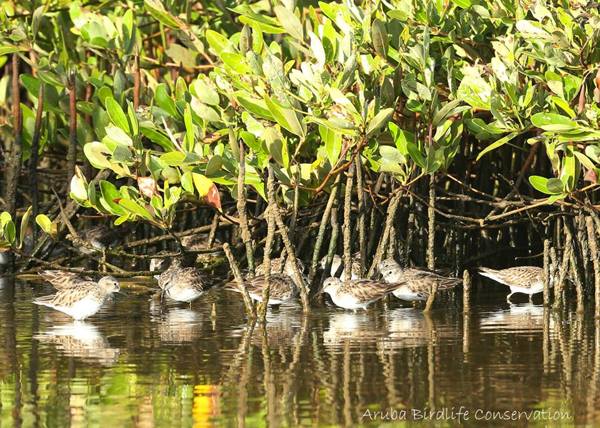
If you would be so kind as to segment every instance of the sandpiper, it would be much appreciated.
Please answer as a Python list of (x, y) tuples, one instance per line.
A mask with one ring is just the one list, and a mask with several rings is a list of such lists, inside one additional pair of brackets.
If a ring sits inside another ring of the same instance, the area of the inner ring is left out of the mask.
[[(293, 264), (291, 258), (287, 257), (284, 258), (280, 257), (271, 260), (271, 273), (284, 273), (288, 275), (293, 277)], [(265, 274), (265, 268), (262, 262), (255, 269), (255, 276), (261, 276)], [(305, 269), (303, 262), (297, 258), (297, 262), (300, 273), (303, 273)], [(285, 265), (283, 262), (285, 258)]]
[(34, 300), (34, 304), (46, 306), (67, 314), (76, 320), (82, 320), (97, 313), (109, 296), (120, 290), (119, 282), (113, 276), (107, 276), (103, 277), (97, 282), (85, 277), (81, 277), (73, 273), (57, 271), (44, 271), (40, 275), (52, 284), (59, 291), (55, 294), (41, 297)]
[(159, 286), (166, 296), (175, 301), (190, 303), (202, 295), (205, 290), (205, 285), (200, 270), (196, 268), (182, 266), (181, 259), (175, 258), (172, 261), (168, 269), (159, 275), (157, 279)]
[(508, 303), (511, 303), (510, 298), (513, 294), (518, 293), (528, 294), (530, 303), (532, 300), (532, 296), (543, 291), (544, 275), (543, 268), (534, 266), (519, 266), (499, 270), (483, 267), (479, 268), (479, 273), (484, 276), (502, 284), (509, 286), (511, 291), (506, 299)]
[(426, 301), (430, 294), (431, 289), (435, 288), (439, 291), (451, 289), (461, 283), (462, 279), (443, 276), (428, 270), (412, 268), (402, 268), (395, 260), (388, 258), (379, 263), (378, 268), (385, 282), (401, 284), (391, 293), (396, 297), (402, 300), (409, 301)]
[[(271, 273), (269, 280), (270, 284), (270, 289), (268, 305), (279, 305), (292, 300), (298, 295), (298, 288), (291, 276), (280, 273)], [(262, 302), (263, 298), (263, 293), (266, 286), (266, 279), (264, 275), (247, 278), (244, 284), (250, 297), (255, 301)], [(225, 286), (226, 289), (241, 293), (241, 291), (236, 283), (232, 282)]]
[(186, 264), (195, 264), (206, 265), (211, 263), (215, 260), (217, 251), (218, 251), (214, 245), (209, 246), (208, 236), (205, 234), (197, 234), (193, 235), (188, 235), (181, 238), (181, 243), (187, 251), (203, 251), (199, 253), (186, 254)]
[(402, 284), (392, 284), (384, 283), (379, 281), (364, 279), (344, 281), (335, 277), (329, 277), (324, 282), (322, 292), (330, 295), (332, 300), (335, 305), (343, 308), (355, 310), (360, 309), (365, 309), (370, 304), (380, 299), (400, 286)]
[[(344, 278), (344, 273), (343, 264), (344, 262), (342, 257), (337, 254), (333, 256), (331, 267), (329, 273), (331, 277), (335, 277)], [(356, 280), (362, 278), (360, 257), (356, 253), (352, 257), (351, 280)], [(325, 269), (326, 265), (327, 255), (321, 259), (320, 264), (321, 269)], [(339, 269), (342, 268), (340, 273), (338, 274)]]
[(115, 228), (110, 228), (104, 225), (98, 225), (78, 232), (78, 237), (74, 236), (70, 233), (66, 235), (66, 238), (74, 243), (80, 250), (83, 254), (91, 254), (95, 252), (105, 252), (107, 248), (118, 240), (119, 230)]

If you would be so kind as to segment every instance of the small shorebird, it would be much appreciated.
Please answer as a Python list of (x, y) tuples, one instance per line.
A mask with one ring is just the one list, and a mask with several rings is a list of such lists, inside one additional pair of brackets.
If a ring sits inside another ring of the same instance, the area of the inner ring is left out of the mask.
[(76, 320), (82, 320), (97, 313), (109, 296), (120, 290), (119, 282), (113, 276), (105, 276), (96, 282), (87, 277), (81, 277), (74, 273), (58, 271), (44, 271), (39, 274), (54, 286), (58, 290), (56, 294), (41, 297), (34, 300), (34, 304), (46, 306), (67, 314)]
[(180, 259), (173, 259), (168, 269), (159, 275), (157, 278), (159, 286), (165, 295), (171, 299), (176, 301), (190, 303), (201, 296), (206, 289), (200, 270), (192, 267), (183, 267)]
[[(285, 258), (285, 265), (283, 262), (284, 258), (280, 257), (271, 260), (271, 274), (280, 273), (284, 273), (290, 276), (293, 276), (293, 267), (292, 260), (288, 257)], [(255, 269), (255, 276), (261, 276), (265, 274), (265, 267), (261, 262)], [(303, 273), (305, 269), (303, 262), (297, 258), (297, 262), (300, 273)]]
[[(329, 274), (333, 277), (343, 278), (344, 274), (343, 261), (343, 257), (336, 254), (333, 258)], [(362, 278), (361, 271), (361, 264), (360, 259), (355, 253), (352, 257), (351, 280), (356, 280)], [(321, 269), (325, 269), (326, 265), (327, 255), (320, 260), (320, 265)], [(341, 267), (341, 273), (337, 274)]]
[(331, 277), (324, 280), (322, 292), (330, 295), (334, 304), (345, 309), (350, 309), (354, 310), (361, 309), (365, 309), (370, 304), (380, 299), (400, 286), (402, 284), (390, 284), (372, 280), (364, 279), (343, 281), (339, 278)]
[(462, 280), (458, 278), (448, 277), (443, 276), (431, 271), (427, 270), (412, 268), (402, 268), (395, 260), (388, 258), (379, 263), (378, 268), (385, 282), (400, 284), (392, 294), (399, 299), (407, 301), (427, 301), (430, 294), (430, 290), (436, 286), (438, 291), (448, 290), (460, 284)]
[[(298, 288), (291, 276), (281, 273), (271, 273), (270, 278), (270, 289), (268, 305), (279, 305), (287, 302), (298, 296)], [(250, 297), (255, 301), (262, 302), (263, 298), (263, 292), (266, 286), (266, 278), (262, 275), (246, 279), (244, 284)], [(235, 282), (230, 282), (225, 287), (226, 289), (241, 293), (241, 291)]]
[(105, 252), (107, 248), (118, 240), (118, 236), (121, 232), (116, 228), (110, 228), (104, 225), (98, 225), (78, 232), (78, 238), (69, 233), (65, 237), (71, 241), (85, 254), (92, 254), (95, 252)]
[(543, 268), (534, 266), (519, 266), (499, 270), (483, 267), (479, 268), (479, 274), (502, 284), (509, 286), (511, 291), (506, 298), (507, 302), (511, 303), (510, 298), (513, 294), (518, 293), (528, 294), (530, 303), (532, 300), (532, 296), (543, 291), (543, 279), (544, 275)]
[[(181, 238), (181, 243), (186, 250), (191, 251), (203, 251), (205, 252), (198, 253), (186, 254), (186, 264), (196, 264), (205, 265), (209, 264), (215, 260), (217, 251), (219, 251), (214, 242), (209, 248), (208, 241), (208, 235), (204, 234), (197, 234), (193, 235), (188, 235)], [(211, 249), (215, 252), (210, 252)]]

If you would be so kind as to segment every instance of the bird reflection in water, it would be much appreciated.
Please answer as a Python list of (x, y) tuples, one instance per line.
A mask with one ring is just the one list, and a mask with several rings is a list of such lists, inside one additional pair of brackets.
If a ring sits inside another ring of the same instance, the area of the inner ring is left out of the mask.
[(531, 332), (542, 331), (544, 327), (544, 307), (541, 305), (528, 304), (511, 304), (509, 308), (501, 310), (483, 313), (480, 322), (481, 332), (488, 333), (498, 331), (515, 333), (524, 332)]
[(97, 327), (92, 324), (80, 321), (76, 321), (68, 324), (56, 325), (37, 335), (33, 338), (46, 345), (52, 345), (62, 354), (67, 356), (100, 363), (109, 366), (115, 364), (118, 360), (120, 352), (119, 348), (113, 348), (99, 331)]
[(158, 334), (162, 342), (171, 343), (188, 343), (192, 342), (200, 336), (202, 332), (202, 317), (198, 312), (185, 308), (172, 307), (164, 310), (160, 319), (157, 320), (158, 328)]
[(349, 342), (357, 345), (369, 343), (374, 343), (377, 339), (385, 336), (386, 332), (382, 327), (378, 325), (377, 320), (368, 312), (361, 311), (356, 313), (348, 312), (340, 312), (332, 313), (329, 319), (329, 328), (323, 332), (323, 341), (326, 346), (338, 346)]

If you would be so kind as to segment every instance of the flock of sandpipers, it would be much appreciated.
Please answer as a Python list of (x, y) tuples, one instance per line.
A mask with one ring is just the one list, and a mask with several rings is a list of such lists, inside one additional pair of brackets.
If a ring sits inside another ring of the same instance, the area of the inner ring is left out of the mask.
[[(461, 283), (461, 279), (420, 268), (404, 268), (391, 258), (380, 262), (378, 268), (381, 280), (360, 279), (360, 264), (355, 256), (350, 275), (340, 272), (342, 257), (335, 255), (328, 278), (324, 282), (319, 292), (329, 295), (333, 303), (340, 308), (352, 310), (365, 309), (371, 304), (390, 294), (402, 300), (411, 302), (428, 300), (431, 290), (443, 291), (452, 289)], [(39, 274), (57, 289), (55, 294), (34, 299), (35, 304), (46, 306), (62, 312), (77, 320), (83, 320), (97, 313), (109, 296), (121, 289), (118, 280), (111, 276), (102, 277), (99, 281), (70, 272), (60, 271), (44, 271)], [(185, 266), (181, 258), (173, 258), (166, 269), (155, 276), (162, 294), (173, 301), (190, 303), (203, 295), (209, 287), (202, 271), (195, 267)], [(480, 274), (510, 287), (511, 292), (507, 297), (508, 303), (514, 293), (528, 294), (531, 302), (532, 295), (543, 291), (543, 269), (535, 266), (520, 266), (504, 269), (479, 268)], [(280, 305), (298, 298), (301, 285), (296, 282), (291, 259), (280, 258), (272, 259), (269, 278), (270, 290), (267, 305)], [(251, 299), (261, 302), (267, 281), (264, 265), (258, 265), (253, 276), (248, 275), (243, 282)], [(150, 270), (160, 271), (166, 259), (151, 259)], [(241, 292), (240, 285), (234, 282), (225, 284), (224, 289)], [(297, 259), (297, 266), (304, 273), (304, 265)], [(320, 266), (324, 268), (326, 260), (322, 260)]]

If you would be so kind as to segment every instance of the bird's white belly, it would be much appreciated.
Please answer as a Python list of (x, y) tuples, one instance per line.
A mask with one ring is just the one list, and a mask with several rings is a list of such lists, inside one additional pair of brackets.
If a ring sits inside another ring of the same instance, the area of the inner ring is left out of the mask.
[(177, 301), (184, 302), (190, 302), (198, 298), (202, 293), (201, 291), (190, 288), (184, 289), (169, 289), (167, 293), (170, 298)]
[(58, 306), (54, 308), (65, 313), (70, 316), (76, 320), (82, 320), (97, 313), (104, 302), (94, 298), (86, 297), (76, 302), (71, 306)]
[(407, 287), (401, 287), (395, 290), (391, 293), (397, 298), (402, 300), (409, 301), (424, 301), (428, 298), (422, 293), (418, 293), (414, 292)]
[[(270, 297), (267, 304), (270, 305), (279, 305), (290, 299), (278, 299)], [(260, 302), (264, 301), (263, 300), (262, 294), (250, 293), (249, 292), (250, 297), (254, 300)]]
[(543, 291), (543, 281), (542, 283), (541, 281), (534, 284), (529, 288), (516, 286), (510, 286), (511, 292), (514, 293), (519, 293), (530, 294), (530, 295), (539, 293)]
[(336, 306), (342, 307), (342, 308), (355, 310), (356, 309), (365, 309), (368, 303), (361, 302), (354, 296), (350, 294), (336, 294), (331, 296), (332, 300)]
[(383, 278), (385, 282), (389, 284), (394, 283), (399, 283), (403, 281), (402, 274), (401, 272), (394, 272), (396, 273), (392, 273), (388, 274)]

